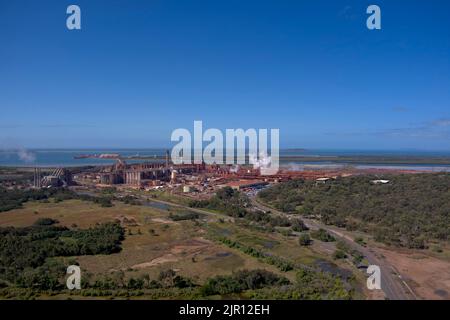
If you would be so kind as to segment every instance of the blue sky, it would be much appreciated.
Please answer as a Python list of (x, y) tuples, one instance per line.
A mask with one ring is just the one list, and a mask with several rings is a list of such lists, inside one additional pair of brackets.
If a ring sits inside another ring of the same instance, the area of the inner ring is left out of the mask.
[[(330, 1), (198, 0), (100, 1), (96, 0), (10, 1), (0, 0), (0, 147), (162, 147), (170, 145), (170, 133), (177, 128), (193, 129), (193, 120), (203, 120), (205, 128), (279, 128), (281, 147), (367, 149), (397, 149), (450, 150), (450, 1), (415, 1)], [(66, 28), (66, 7), (71, 4), (80, 5), (82, 15), (82, 30), (70, 31)], [(366, 27), (366, 9), (371, 3), (381, 6), (382, 30), (369, 31)]]

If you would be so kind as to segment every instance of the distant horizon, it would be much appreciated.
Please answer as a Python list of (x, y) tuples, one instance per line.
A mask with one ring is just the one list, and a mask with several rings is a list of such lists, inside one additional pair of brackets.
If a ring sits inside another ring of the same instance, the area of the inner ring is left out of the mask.
[[(295, 150), (302, 151), (312, 151), (355, 152), (359, 151), (372, 152), (422, 152), (426, 153), (431, 152), (437, 152), (450, 153), (450, 149), (431, 149), (409, 148), (349, 148), (327, 147), (315, 147), (311, 148), (307, 147), (280, 147), (280, 151), (285, 151), (287, 150), (291, 151)], [(13, 152), (18, 150), (43, 151), (41, 150), (70, 151), (78, 151), (87, 150), (91, 151), (110, 150), (171, 150), (173, 146), (145, 147), (105, 147), (100, 147), (18, 147), (0, 148), (0, 152), (10, 151)]]
[[(445, 171), (450, 172), (450, 151), (389, 150), (324, 149), (280, 148), (279, 153), (280, 166), (317, 166), (321, 167), (334, 166), (344, 166), (348, 165), (359, 167), (387, 168), (391, 167), (418, 170)], [(117, 160), (113, 158), (97, 158), (88, 156), (93, 155), (117, 153), (124, 160), (128, 163), (133, 163), (159, 161), (164, 158), (167, 149), (171, 155), (171, 148), (63, 148), (59, 149), (43, 148), (30, 149), (18, 148), (7, 150), (0, 150), (0, 166), (13, 167), (75, 167), (89, 165), (105, 165), (112, 164)], [(269, 157), (272, 151), (268, 150)], [(248, 157), (250, 155), (246, 149)]]
[[(280, 147), (280, 150), (306, 150), (304, 151), (313, 150), (342, 151), (405, 151), (438, 152), (450, 152), (450, 149), (433, 149), (411, 148), (403, 147), (405, 148), (364, 148), (360, 147), (350, 148), (328, 147)], [(167, 149), (171, 150), (172, 146), (157, 146), (145, 147), (141, 146), (133, 147), (123, 147), (117, 146), (105, 147), (101, 146), (97, 147), (41, 147), (20, 147), (4, 148), (0, 148), (0, 151), (7, 150), (15, 150), (23, 148), (30, 150), (106, 150), (110, 149), (125, 150), (158, 150)]]
[(276, 1), (201, 0), (197, 1), (115, 1), (111, 2), (78, 0), (76, 4), (81, 8), (81, 30), (68, 30), (66, 23), (68, 3), (53, 0), (29, 1), (17, 0), (2, 3), (0, 12), (2, 47), (0, 55), (0, 109), (0, 148), (53, 148), (79, 146), (90, 149), (153, 146), (169, 145), (172, 132), (180, 127), (192, 130), (194, 121), (201, 120), (206, 128), (280, 129), (280, 146), (288, 147), (302, 144), (304, 148), (360, 150), (450, 150), (450, 18), (450, 1), (376, 1), (381, 10), (382, 30), (369, 30), (366, 25), (368, 3), (356, 0)]

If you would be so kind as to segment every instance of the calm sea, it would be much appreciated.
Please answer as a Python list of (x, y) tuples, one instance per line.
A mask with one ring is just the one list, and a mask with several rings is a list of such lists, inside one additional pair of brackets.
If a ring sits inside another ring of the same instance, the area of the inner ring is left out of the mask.
[[(445, 158), (450, 161), (450, 151), (431, 152), (419, 151), (391, 151), (375, 150), (371, 151), (359, 150), (332, 150), (310, 149), (306, 150), (300, 149), (287, 149), (279, 151), (281, 158), (286, 156), (305, 157), (312, 158), (316, 157), (321, 160), (320, 162), (314, 161), (301, 161), (301, 159), (296, 159), (296, 161), (281, 161), (281, 166), (291, 166), (297, 170), (301, 170), (305, 168), (324, 167), (339, 167), (347, 164), (328, 161), (324, 157), (340, 156), (349, 157), (365, 156), (366, 157), (374, 156), (379, 157), (400, 157), (404, 159), (421, 158), (420, 163), (395, 164), (383, 163), (374, 164), (370, 163), (359, 162), (352, 165), (357, 168), (381, 168), (414, 169), (438, 171), (450, 171), (450, 164), (431, 164), (426, 162), (426, 158)], [(161, 160), (155, 159), (165, 155), (166, 149), (157, 149), (42, 149), (0, 150), (0, 166), (19, 166), (23, 167), (46, 166), (60, 166), (67, 167), (71, 166), (102, 165), (115, 163), (113, 159), (94, 159), (90, 158), (82, 159), (76, 159), (73, 157), (86, 154), (118, 153), (125, 157), (131, 156), (154, 157), (156, 162)], [(127, 160), (128, 163), (141, 162), (144, 160)]]

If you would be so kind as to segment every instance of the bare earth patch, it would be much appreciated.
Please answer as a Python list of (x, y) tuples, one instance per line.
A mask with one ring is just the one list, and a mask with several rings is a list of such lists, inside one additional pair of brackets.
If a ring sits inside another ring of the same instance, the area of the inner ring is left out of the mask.
[(132, 266), (131, 268), (134, 269), (142, 269), (155, 266), (169, 262), (175, 262), (179, 260), (179, 257), (176, 256), (172, 254), (166, 254), (162, 256), (151, 260), (151, 261), (138, 264)]
[(176, 222), (169, 219), (159, 218), (152, 218), (151, 221), (159, 223), (168, 224), (180, 224)]
[(213, 245), (211, 242), (202, 238), (196, 238), (186, 241), (182, 242), (181, 244), (172, 246), (169, 250), (170, 252), (154, 259), (150, 261), (134, 265), (130, 268), (135, 269), (141, 269), (151, 267), (169, 262), (175, 262), (183, 258), (193, 256), (198, 253)]
[(392, 265), (399, 271), (402, 276), (404, 281), (408, 284), (419, 298), (424, 299), (450, 299), (450, 262), (442, 260), (422, 254), (396, 252), (380, 248), (378, 250), (385, 258)]

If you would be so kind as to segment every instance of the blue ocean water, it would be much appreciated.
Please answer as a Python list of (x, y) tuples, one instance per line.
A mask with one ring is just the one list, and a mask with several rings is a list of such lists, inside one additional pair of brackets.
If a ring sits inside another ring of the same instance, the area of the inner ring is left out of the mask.
[[(164, 156), (167, 149), (159, 148), (147, 149), (38, 149), (0, 150), (0, 166), (19, 166), (23, 167), (46, 166), (60, 166), (64, 167), (75, 166), (98, 165), (105, 165), (114, 163), (115, 159), (102, 159), (94, 158), (76, 159), (73, 157), (85, 154), (102, 154), (117, 153), (125, 157), (133, 156), (154, 157), (156, 161), (161, 161), (156, 158)], [(323, 157), (340, 156), (375, 156), (398, 157), (424, 158), (431, 157), (443, 157), (450, 159), (450, 151), (417, 151), (413, 150), (401, 151), (371, 150), (315, 149), (281, 149), (280, 156), (289, 156), (322, 157), (321, 162), (299, 160), (286, 162), (281, 161), (281, 165), (291, 166), (298, 165), (307, 167), (328, 166), (341, 166), (346, 164), (324, 161)], [(367, 167), (374, 168), (419, 169), (423, 170), (444, 171), (450, 171), (450, 165), (443, 165), (427, 164), (425, 160), (418, 164), (403, 164), (393, 165), (388, 163), (384, 164), (359, 163), (352, 166), (356, 167), (365, 168)], [(144, 160), (127, 160), (128, 163), (141, 162)]]
[(0, 166), (21, 166), (25, 167), (42, 166), (78, 166), (111, 164), (116, 161), (113, 159), (103, 159), (93, 158), (75, 159), (75, 156), (86, 154), (110, 154), (117, 153), (125, 157), (132, 156), (164, 156), (167, 149), (30, 149), (26, 150), (20, 149), (18, 150), (0, 150)]

